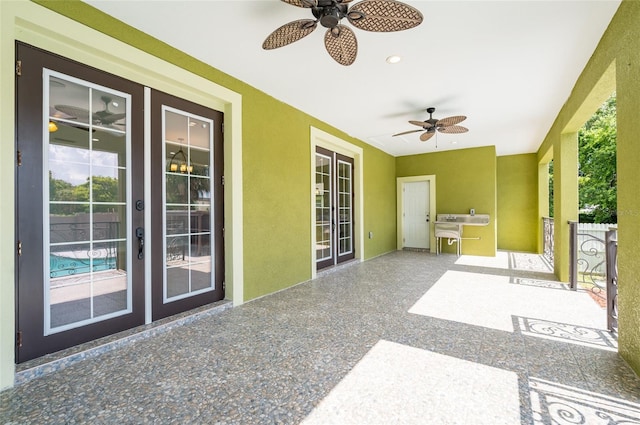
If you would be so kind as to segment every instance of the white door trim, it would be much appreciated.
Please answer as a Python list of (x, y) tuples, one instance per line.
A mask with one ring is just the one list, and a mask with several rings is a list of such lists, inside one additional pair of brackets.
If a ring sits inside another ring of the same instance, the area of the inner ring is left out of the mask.
[(433, 222), (436, 216), (436, 175), (420, 175), (422, 176), (398, 177), (397, 180), (397, 249), (400, 250), (404, 248), (403, 239), (404, 232), (402, 219), (403, 215), (404, 196), (403, 187), (404, 183), (424, 181), (429, 182), (429, 214), (430, 218), (429, 229), (430, 241), (429, 239), (430, 252), (435, 253), (435, 239), (433, 229)]
[(315, 171), (316, 147), (319, 146), (354, 159), (354, 210), (353, 214), (354, 224), (354, 237), (355, 259), (363, 260), (364, 256), (364, 246), (363, 179), (363, 149), (328, 133), (314, 127), (310, 125), (310, 143), (311, 147), (310, 152), (310, 212), (311, 234), (311, 242), (309, 247), (311, 251), (311, 278), (315, 279), (317, 274), (316, 265), (316, 252), (315, 248), (316, 244), (315, 229), (316, 225), (315, 208)]

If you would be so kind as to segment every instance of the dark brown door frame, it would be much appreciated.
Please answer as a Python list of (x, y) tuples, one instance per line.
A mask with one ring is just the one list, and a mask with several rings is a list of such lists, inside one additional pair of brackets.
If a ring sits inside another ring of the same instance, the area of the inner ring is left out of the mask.
[[(332, 202), (331, 210), (332, 248), (331, 257), (321, 261), (317, 261), (316, 265), (317, 271), (349, 260), (355, 258), (355, 239), (354, 235), (355, 225), (354, 214), (355, 210), (354, 205), (354, 159), (319, 146), (316, 146), (316, 154), (320, 154), (330, 158), (331, 162), (331, 173), (330, 190)], [(340, 226), (339, 222), (338, 199), (338, 160), (351, 164), (351, 223), (352, 227), (350, 236), (351, 242), (351, 253), (340, 255), (339, 250)]]
[[(42, 68), (46, 68), (69, 75), (73, 75), (96, 84), (131, 94), (131, 147), (132, 163), (139, 164), (131, 169), (131, 180), (132, 200), (144, 199), (144, 167), (139, 165), (143, 163), (144, 151), (143, 137), (144, 109), (144, 87), (139, 84), (22, 43), (16, 42), (16, 60), (22, 63), (21, 75), (16, 77), (16, 151), (20, 152), (21, 165), (17, 165), (15, 173), (16, 189), (16, 244), (21, 243), (21, 252), (16, 254), (16, 328), (18, 343), (16, 349), (16, 362), (21, 362), (130, 328), (144, 323), (144, 264), (133, 252), (132, 270), (128, 270), (132, 280), (132, 312), (118, 317), (50, 335), (44, 336), (44, 311), (43, 262), (49, 260), (43, 258), (43, 227), (42, 214), (36, 213), (44, 211), (42, 170), (43, 164), (42, 112), (43, 94)], [(144, 212), (133, 208), (131, 228), (144, 227)]]
[[(350, 221), (351, 227), (349, 239), (350, 239), (351, 252), (340, 254), (340, 237), (342, 237), (340, 228), (339, 211), (336, 209), (336, 221), (338, 229), (335, 233), (336, 239), (335, 256), (336, 254), (336, 263), (338, 264), (355, 258), (355, 239), (354, 234), (355, 228), (354, 211), (355, 213), (354, 202), (354, 159), (337, 153), (335, 155), (335, 181), (337, 182), (339, 178), (339, 172), (338, 161), (346, 162), (351, 165), (350, 186)], [(335, 197), (337, 202), (339, 194), (338, 184), (336, 182)], [(336, 202), (338, 208), (340, 203)]]
[[(153, 212), (150, 229), (154, 236), (151, 248), (152, 262), (152, 320), (156, 320), (220, 300), (224, 298), (224, 248), (223, 229), (224, 225), (223, 148), (223, 134), (222, 129), (223, 113), (153, 89), (151, 96), (152, 145), (151, 150), (151, 180), (152, 184), (151, 195), (152, 203), (151, 207)], [(212, 205), (211, 243), (215, 253), (212, 266), (215, 271), (215, 290), (167, 303), (163, 303), (163, 247), (164, 241), (162, 237), (164, 227), (162, 198), (162, 180), (164, 176), (165, 159), (163, 158), (162, 119), (162, 105), (214, 120), (213, 144), (214, 159), (211, 189), (214, 201)]]

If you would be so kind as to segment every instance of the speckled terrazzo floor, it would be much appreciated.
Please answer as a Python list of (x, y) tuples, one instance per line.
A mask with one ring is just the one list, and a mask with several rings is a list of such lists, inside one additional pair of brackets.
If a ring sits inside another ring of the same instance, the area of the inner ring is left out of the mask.
[(604, 328), (604, 312), (585, 293), (569, 291), (540, 266), (538, 258), (501, 254), (495, 259), (399, 251), (362, 263), (355, 263), (321, 275), (318, 279), (231, 309), (227, 308), (92, 357), (0, 393), (0, 424), (113, 424), (273, 424), (461, 424), (640, 423), (640, 380), (616, 353), (616, 341)]

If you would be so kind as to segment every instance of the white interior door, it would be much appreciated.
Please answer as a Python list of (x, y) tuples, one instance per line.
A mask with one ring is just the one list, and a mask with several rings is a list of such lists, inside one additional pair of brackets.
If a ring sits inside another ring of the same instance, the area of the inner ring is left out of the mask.
[(403, 235), (404, 247), (411, 248), (415, 248), (428, 249), (430, 240), (429, 229), (429, 189), (429, 181), (403, 182)]

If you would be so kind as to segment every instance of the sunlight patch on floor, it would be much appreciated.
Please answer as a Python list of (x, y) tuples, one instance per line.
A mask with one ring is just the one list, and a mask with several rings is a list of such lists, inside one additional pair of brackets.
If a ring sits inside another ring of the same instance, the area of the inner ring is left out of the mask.
[(409, 309), (410, 313), (511, 332), (514, 332), (513, 316), (543, 320), (597, 329), (606, 329), (606, 312), (591, 300), (586, 293), (510, 283), (510, 277), (457, 271), (448, 271)]
[(463, 255), (456, 260), (456, 265), (471, 266), (490, 268), (533, 271), (544, 272), (553, 272), (553, 268), (542, 255), (531, 253), (526, 253), (498, 251), (494, 257)]
[(455, 264), (458, 265), (472, 266), (492, 268), (505, 269), (509, 269), (509, 263), (508, 252), (497, 252), (496, 256), (492, 257), (484, 256), (462, 255), (456, 260)]
[(306, 425), (319, 424), (390, 424), (394, 423), (411, 424), (477, 424), (480, 417), (483, 423), (500, 424), (520, 424), (520, 413), (518, 379), (515, 373), (396, 343), (381, 340), (374, 346), (333, 390), (328, 394), (302, 423)]

